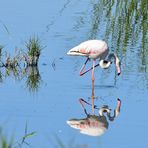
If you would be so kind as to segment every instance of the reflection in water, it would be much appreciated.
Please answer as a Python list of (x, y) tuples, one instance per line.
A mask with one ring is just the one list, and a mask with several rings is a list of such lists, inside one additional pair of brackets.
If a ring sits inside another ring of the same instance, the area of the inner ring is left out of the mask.
[[(79, 101), (82, 106), (84, 110), (85, 115), (86, 113), (86, 118), (79, 119), (75, 118), (68, 120), (67, 123), (69, 126), (75, 129), (79, 129), (80, 131), (80, 133), (92, 136), (101, 136), (108, 128), (109, 124), (107, 120), (107, 117), (109, 121), (114, 121), (114, 120), (119, 114), (120, 113), (121, 101), (120, 99), (117, 99), (117, 105), (115, 109), (114, 108), (114, 113), (115, 114), (111, 115), (111, 110), (108, 105), (105, 105), (100, 108), (97, 107), (94, 103), (95, 99), (94, 92), (94, 81), (92, 81), (92, 92), (91, 96), (92, 104), (88, 102), (81, 98), (80, 97)], [(86, 104), (92, 107), (92, 114), (89, 114), (86, 109), (85, 107), (85, 103)], [(95, 109), (98, 110), (98, 115), (95, 115), (94, 111)]]
[(18, 66), (16, 67), (2, 67), (0, 70), (0, 82), (2, 82), (8, 77), (10, 77), (18, 81), (24, 80), (22, 79), (25, 77), (27, 78), (26, 82), (27, 88), (28, 88), (30, 92), (34, 92), (37, 91), (40, 85), (41, 81), (41, 76), (39, 72), (39, 70), (37, 66), (28, 66), (24, 68)]
[(33, 66), (30, 67), (30, 66), (25, 69), (25, 70), (27, 74), (28, 78), (27, 76), (27, 81), (26, 82), (27, 86), (31, 92), (37, 91), (39, 87), (41, 82), (41, 78), (38, 67), (36, 66), (31, 67)]
[(115, 0), (116, 1), (104, 0), (98, 0), (100, 1), (95, 1), (93, 2), (92, 19), (92, 26), (91, 31), (90, 38), (96, 38), (97, 34), (96, 35), (97, 31), (101, 31), (102, 29), (102, 23), (103, 23), (106, 31), (105, 34), (105, 39), (107, 40), (111, 37), (114, 44), (115, 45), (119, 46), (121, 43), (125, 48), (129, 42), (133, 45), (139, 43), (136, 41), (140, 40), (139, 41), (141, 40), (142, 46), (142, 48), (146, 50), (147, 39), (147, 23), (148, 19), (147, 14), (147, 7), (148, 5), (147, 0), (138, 1), (132, 0), (119, 1)]
[[(122, 1), (114, 0), (94, 0), (89, 2), (89, 8), (86, 9), (89, 11), (83, 11), (79, 13), (79, 17), (74, 24), (74, 31), (76, 32), (85, 30), (86, 33), (84, 35), (80, 40), (95, 39), (102, 39), (106, 41), (109, 45), (111, 51), (113, 51), (117, 53), (121, 59), (122, 67), (124, 69), (123, 73), (135, 73), (135, 76), (139, 83), (134, 85), (137, 86), (142, 82), (142, 85), (147, 89), (148, 87), (148, 44), (148, 17), (147, 12), (148, 4), (147, 0), (126, 0)], [(82, 22), (81, 24), (78, 22)]]
[[(71, 119), (67, 121), (67, 124), (71, 127), (75, 129), (79, 129), (80, 131), (80, 133), (92, 136), (100, 136), (105, 133), (105, 132), (108, 128), (109, 124), (107, 120), (108, 117), (109, 121), (114, 121), (114, 120), (119, 114), (120, 113), (121, 101), (120, 99), (117, 99), (117, 105), (114, 111), (114, 113), (112, 117), (111, 114), (111, 109), (107, 106), (105, 105), (103, 106), (99, 109), (96, 107), (98, 106), (94, 106), (95, 109), (98, 109), (98, 114), (99, 115), (94, 115), (88, 114), (84, 106), (84, 102), (85, 104), (92, 105), (82, 99), (80, 99), (80, 102), (82, 106), (87, 117), (86, 118), (78, 119)], [(105, 115), (106, 112), (107, 118)]]
[[(130, 60), (131, 56), (129, 57), (127, 56), (131, 54), (131, 50), (137, 53), (138, 54), (132, 58), (138, 58), (137, 60), (137, 64), (139, 72), (147, 72), (148, 58), (148, 24), (147, 26), (148, 18), (147, 11), (148, 5), (147, 0), (126, 0), (122, 1), (114, 0), (92, 0), (94, 1), (90, 1), (90, 6), (89, 4), (91, 10), (87, 11), (92, 13), (84, 15), (83, 16), (83, 12), (77, 21), (78, 25), (80, 21), (85, 19), (86, 20), (84, 25), (87, 26), (87, 21), (90, 29), (89, 28), (87, 35), (87, 39), (103, 39), (107, 42), (110, 43), (111, 50), (116, 50), (116, 53), (121, 56), (126, 58), (124, 62), (129, 62), (128, 59)], [(75, 25), (77, 26), (74, 26), (76, 33), (79, 26)], [(135, 61), (133, 60), (131, 61), (131, 62)], [(132, 64), (130, 65), (133, 66)]]
[(24, 76), (24, 73), (23, 73), (21, 68), (19, 67), (6, 67), (4, 68), (3, 68), (1, 72), (2, 76), (2, 78), (3, 80), (7, 78), (8, 77), (10, 77), (16, 80), (17, 81), (21, 81)]
[[(148, 28), (147, 21), (148, 23), (147, 11), (148, 5), (147, 0), (140, 0), (142, 1), (134, 0), (115, 1), (105, 0), (98, 0), (100, 1), (95, 1), (93, 2), (92, 19), (91, 18), (92, 23), (89, 38), (97, 38), (97, 35), (101, 33), (103, 38), (108, 42), (109, 42), (113, 45), (111, 47), (123, 56), (127, 58), (125, 59), (126, 65), (130, 60), (130, 65), (133, 69), (133, 61), (137, 61), (136, 64), (139, 73), (140, 72), (147, 73), (148, 57), (148, 31), (147, 33)], [(137, 55), (131, 58), (132, 53), (128, 53), (133, 49), (135, 49), (133, 51), (138, 54)], [(104, 27), (105, 33), (102, 33), (102, 26)], [(146, 74), (144, 79), (148, 80)], [(134, 60), (131, 61), (130, 59), (134, 59)], [(135, 58), (139, 58), (135, 60)], [(127, 56), (130, 55), (130, 57)]]

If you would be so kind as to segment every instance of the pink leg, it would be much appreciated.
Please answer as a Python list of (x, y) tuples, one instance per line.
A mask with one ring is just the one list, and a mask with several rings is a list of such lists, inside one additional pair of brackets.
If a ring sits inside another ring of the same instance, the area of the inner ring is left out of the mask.
[(94, 81), (92, 81), (92, 99), (91, 97), (92, 101), (92, 112), (94, 115), (94, 107), (95, 109), (94, 100), (95, 99), (94, 92)]
[[(79, 75), (80, 73), (80, 77), (81, 76), (93, 69), (93, 67), (89, 68), (89, 69), (83, 72), (84, 69), (89, 59), (88, 57), (81, 69)], [(99, 66), (99, 64), (98, 64), (94, 66), (95, 67)]]
[(94, 60), (93, 63), (92, 76), (92, 111), (94, 115), (94, 80), (95, 80), (94, 76), (94, 72), (96, 60)]
[(86, 72), (83, 72), (84, 69), (89, 59), (90, 58), (87, 58), (84, 64), (83, 64), (81, 69), (80, 70), (80, 76), (81, 76)]
[[(92, 104), (88, 103), (88, 102), (81, 98), (80, 97), (79, 101), (83, 108), (85, 108), (84, 105), (86, 104), (92, 106)], [(94, 107), (95, 109), (99, 109), (95, 104)]]
[(96, 60), (93, 61), (93, 62), (92, 75), (92, 80), (94, 83), (94, 72)]
[(92, 105), (83, 99), (81, 98), (80, 97), (79, 101), (83, 108), (84, 108), (84, 103), (88, 105)]
[(88, 103), (88, 102), (81, 98), (80, 97), (79, 101), (84, 110), (85, 114), (88, 115), (87, 110), (86, 112), (85, 104), (92, 106), (92, 112), (94, 115), (94, 109), (100, 109), (95, 105), (94, 104), (94, 98), (92, 98), (92, 104)]
[(92, 105), (90, 104), (83, 99), (81, 98), (80, 97), (79, 101), (83, 108), (86, 115), (88, 115), (88, 114), (85, 107), (84, 108), (84, 103), (89, 104), (87, 105)]

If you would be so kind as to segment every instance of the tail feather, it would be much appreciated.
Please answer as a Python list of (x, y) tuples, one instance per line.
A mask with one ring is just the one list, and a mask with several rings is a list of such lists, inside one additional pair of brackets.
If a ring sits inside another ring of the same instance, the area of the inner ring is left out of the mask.
[(71, 49), (67, 52), (67, 55), (78, 56), (88, 56), (85, 54), (80, 52), (78, 46), (75, 47)]

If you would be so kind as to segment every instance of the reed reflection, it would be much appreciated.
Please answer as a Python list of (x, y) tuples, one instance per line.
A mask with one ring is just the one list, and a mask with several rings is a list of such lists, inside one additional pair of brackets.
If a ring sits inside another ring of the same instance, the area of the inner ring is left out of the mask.
[(5, 82), (3, 81), (9, 77), (12, 77), (10, 78), (17, 80), (15, 81), (20, 81), (24, 80), (24, 78), (26, 79), (25, 84), (27, 88), (28, 88), (30, 92), (34, 92), (38, 91), (39, 88), (42, 80), (38, 67), (39, 66), (30, 66), (24, 67), (16, 66), (18, 67), (13, 67), (7, 66), (9, 67), (2, 67), (0, 70), (0, 82)]
[(41, 76), (39, 72), (39, 70), (37, 66), (29, 66), (25, 69), (26, 75), (27, 73), (27, 78), (26, 82), (27, 88), (30, 89), (28, 90), (32, 92), (37, 91), (40, 85), (41, 81)]
[[(90, 9), (86, 15), (85, 16), (82, 12), (80, 15), (78, 19), (77, 20), (77, 24), (72, 28), (76, 28), (75, 31), (80, 30), (81, 25), (83, 28), (89, 26), (89, 30), (86, 34), (85, 38), (90, 39), (98, 39), (102, 38), (103, 39), (110, 44), (110, 49), (117, 53), (120, 57), (125, 58), (124, 60), (128, 65), (129, 61), (130, 60), (136, 57), (138, 59), (136, 60), (132, 60), (131, 63), (137, 61), (136, 65), (138, 68), (138, 72), (146, 72), (147, 74), (148, 64), (148, 31), (147, 33), (148, 28), (147, 21), (148, 23), (147, 11), (148, 5), (147, 0), (126, 0), (122, 1), (114, 0), (94, 0), (89, 2), (90, 3), (89, 7)], [(132, 58), (131, 54), (135, 51), (137, 55)], [(78, 22), (82, 22), (83, 19), (83, 26)], [(134, 67), (132, 63), (130, 68)]]

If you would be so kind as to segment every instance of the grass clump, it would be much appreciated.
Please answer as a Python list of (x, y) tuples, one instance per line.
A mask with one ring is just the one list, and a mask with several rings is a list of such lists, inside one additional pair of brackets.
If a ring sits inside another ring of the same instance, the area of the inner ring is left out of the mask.
[(26, 147), (31, 147), (31, 145), (26, 141), (29, 139), (35, 135), (36, 135), (36, 132), (35, 131), (31, 132), (28, 132), (28, 126), (26, 122), (25, 131), (25, 132), (23, 136), (21, 137), (20, 138), (18, 141), (14, 141), (13, 135), (10, 139), (9, 137), (10, 140), (8, 140), (8, 138), (3, 134), (2, 129), (1, 127), (0, 129), (0, 148), (22, 148), (28, 146)]
[(28, 66), (37, 66), (38, 65), (38, 61), (41, 54), (41, 51), (43, 48), (40, 43), (40, 42), (39, 38), (34, 36), (35, 37), (31, 37), (27, 43), (26, 41), (27, 54), (25, 56), (25, 61), (26, 61)]
[(39, 38), (37, 37), (32, 37), (32, 39), (31, 37), (27, 43), (26, 41), (26, 45), (28, 52), (27, 52), (29, 56), (33, 57), (38, 56), (40, 56), (42, 47), (40, 44)]

